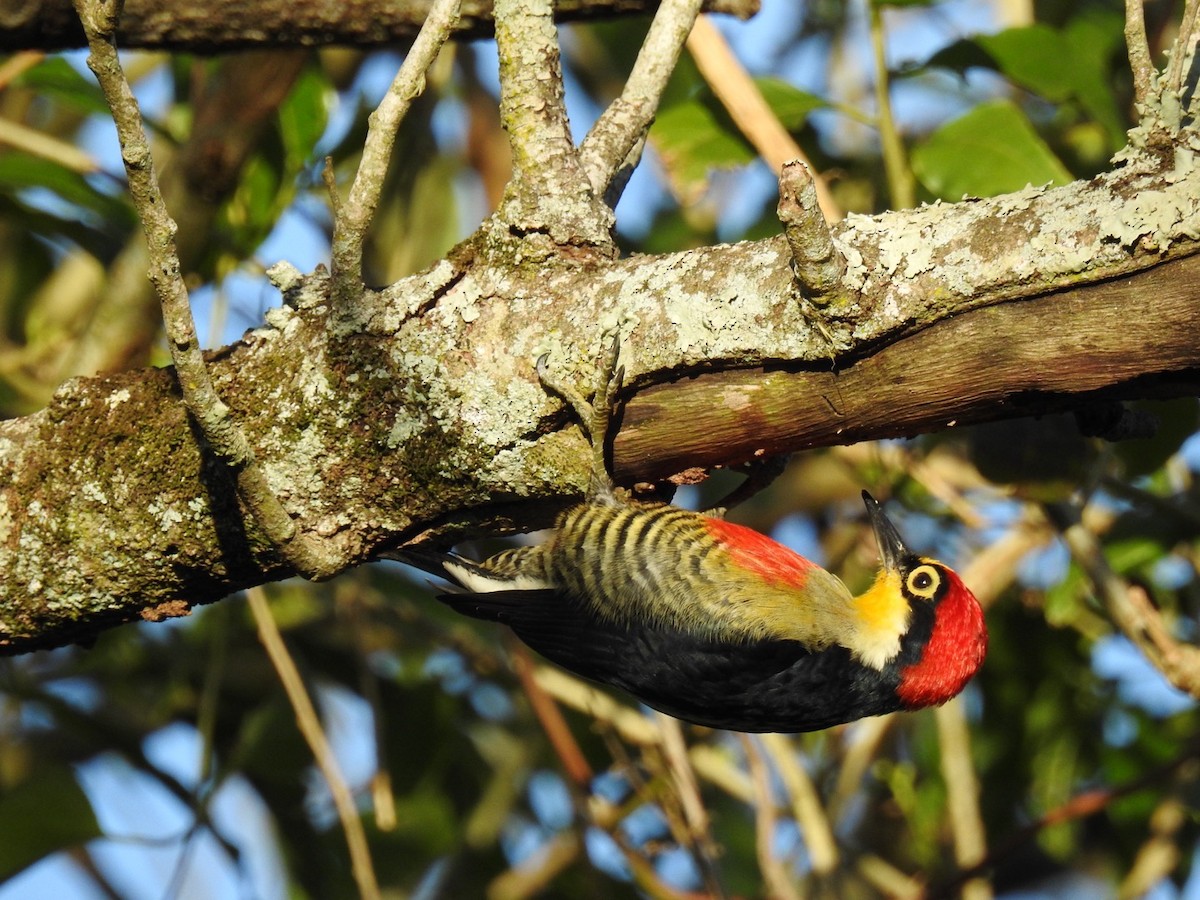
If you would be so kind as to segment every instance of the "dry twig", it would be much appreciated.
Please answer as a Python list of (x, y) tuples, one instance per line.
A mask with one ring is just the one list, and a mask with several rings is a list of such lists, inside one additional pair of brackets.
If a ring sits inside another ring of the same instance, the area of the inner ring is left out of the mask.
[(298, 727), (310, 749), (330, 791), (348, 846), (354, 877), (361, 897), (365, 900), (378, 900), (380, 893), (364, 828), (352, 795), (298, 669), (287, 648), (271, 613), (265, 593), (260, 586), (246, 590), (247, 599), (258, 630), (258, 635), (281, 681), (293, 710)]

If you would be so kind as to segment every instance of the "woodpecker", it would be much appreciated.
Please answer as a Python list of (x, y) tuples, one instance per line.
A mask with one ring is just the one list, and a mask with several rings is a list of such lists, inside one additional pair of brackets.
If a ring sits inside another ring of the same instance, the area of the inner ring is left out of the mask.
[(593, 443), (593, 476), (590, 498), (560, 514), (555, 532), (544, 544), (509, 549), (478, 563), (455, 554), (400, 553), (398, 557), (447, 579), (453, 589), (438, 598), (465, 615), (506, 624), (527, 645), (551, 661), (583, 677), (620, 688), (651, 707), (697, 725), (747, 732), (808, 732), (884, 713), (941, 704), (958, 694), (982, 664), (988, 643), (981, 607), (957, 574), (943, 564), (910, 552), (878, 503), (865, 490), (862, 494), (883, 562), (873, 585), (857, 598), (836, 576), (758, 532), (711, 515), (625, 498), (612, 488), (604, 463), (603, 444), (613, 400), (621, 382), (616, 345), (601, 372), (593, 403), (548, 378), (545, 356), (537, 362), (543, 385), (572, 403)]

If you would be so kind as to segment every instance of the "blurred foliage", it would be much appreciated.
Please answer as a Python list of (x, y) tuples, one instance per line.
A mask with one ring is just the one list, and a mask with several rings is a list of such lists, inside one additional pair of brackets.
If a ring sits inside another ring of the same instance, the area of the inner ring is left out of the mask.
[[(766, 742), (685, 726), (682, 731), (707, 823), (698, 820), (668, 722), (572, 680), (522, 674), (521, 653), (496, 629), (454, 617), (400, 566), (378, 564), (324, 585), (286, 583), (270, 589), (273, 614), (318, 704), (361, 808), (378, 877), (390, 896), (672, 896), (722, 885), (730, 894), (858, 897), (955, 893), (962, 874), (948, 801), (973, 802), (942, 768), (948, 754), (970, 754), (978, 785), (978, 813), (989, 855), (984, 889), (1169, 896), (1188, 881), (1197, 843), (1197, 711), (1118, 632), (1056, 530), (1082, 516), (1118, 577), (1145, 589), (1180, 640), (1200, 639), (1196, 401), (1134, 404), (1114, 419), (1137, 425), (1114, 443), (1067, 415), (963, 429), (906, 442), (816, 450), (798, 456), (773, 488), (731, 514), (812, 554), (856, 588), (870, 581), (876, 553), (855, 498), (861, 486), (894, 499), (890, 508), (914, 546), (964, 570), (987, 604), (992, 650), (982, 673), (946, 715), (967, 717), (970, 746), (953, 745), (931, 710), (789, 739), (787, 760)], [(334, 898), (356, 896), (345, 838), (245, 606), (236, 597), (180, 621), (106, 632), (93, 646), (0, 661), (0, 897), (18, 897), (70, 878), (95, 896), (167, 896), (184, 885), (219, 895)], [(1039, 20), (996, 25), (1000, 4), (887, 4), (898, 115), (923, 200), (951, 200), (1088, 177), (1104, 169), (1132, 123), (1119, 2), (1057, 2), (1038, 5)], [(0, 93), (0, 403), (7, 416), (37, 408), (80, 359), (108, 353), (99, 369), (143, 364), (154, 352), (157, 311), (117, 274), (139, 233), (121, 187), (99, 92), (77, 61), (29, 54), (6, 59)], [(196, 217), (188, 278), (219, 298), (208, 318), (256, 319), (261, 288), (238, 294), (235, 275), (260, 284), (266, 246), (308, 269), (329, 228), (320, 169), (328, 156), (342, 185), (356, 166), (368, 115), (398, 59), (326, 50), (301, 60), (278, 93), (267, 89), (274, 63), (130, 56), (166, 178), (178, 177), (172, 208)], [(469, 44), (444, 54), (404, 125), (367, 255), (372, 281), (384, 284), (435, 260), (487, 213), (507, 174), (487, 52)], [(752, 24), (728, 29), (769, 104), (851, 213), (889, 207), (876, 131), (869, 48), (856, 4), (766, 2), (770, 34)], [(630, 252), (657, 252), (777, 233), (772, 188), (751, 148), (685, 54), (651, 133), (647, 177), (620, 207), (621, 242)], [(617, 93), (648, 24), (640, 19), (567, 29), (566, 66), (579, 109), (593, 113)], [(236, 84), (262, 105), (229, 99), (256, 122), (253, 132), (194, 124)], [(141, 309), (140, 338), (111, 348), (92, 327), (115, 307)], [(798, 758), (821, 803), (808, 809), (782, 773)], [(1150, 36), (1161, 50), (1172, 24), (1155, 6)], [(816, 852), (821, 826), (837, 838), (833, 860)], [(757, 756), (770, 764), (765, 787), (750, 771)], [(220, 184), (205, 166), (229, 158)]]

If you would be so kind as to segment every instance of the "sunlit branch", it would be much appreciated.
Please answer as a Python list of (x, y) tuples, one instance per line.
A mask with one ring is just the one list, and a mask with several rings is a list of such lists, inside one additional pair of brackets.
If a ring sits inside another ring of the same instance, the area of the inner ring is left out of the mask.
[(355, 882), (363, 900), (377, 900), (381, 896), (364, 828), (352, 795), (303, 680), (276, 624), (263, 589), (255, 586), (246, 591), (247, 601), (256, 624), (259, 638), (280, 679), (292, 708), (299, 729), (310, 749), (328, 787), (347, 842)]
[(610, 205), (615, 205), (620, 192), (609, 192), (620, 170), (636, 168), (643, 141), (658, 109), (661, 96), (677, 63), (681, 51), (701, 7), (699, 0), (666, 0), (659, 7), (622, 92), (601, 115), (579, 146), (580, 160), (596, 194), (605, 195)]
[(398, 130), (412, 103), (424, 90), (426, 73), (451, 32), (457, 18), (461, 0), (435, 0), (423, 25), (390, 87), (368, 120), (368, 129), (358, 170), (345, 201), (336, 206), (331, 252), (334, 299), (338, 309), (344, 311), (362, 289), (362, 255), (365, 236), (376, 211)]

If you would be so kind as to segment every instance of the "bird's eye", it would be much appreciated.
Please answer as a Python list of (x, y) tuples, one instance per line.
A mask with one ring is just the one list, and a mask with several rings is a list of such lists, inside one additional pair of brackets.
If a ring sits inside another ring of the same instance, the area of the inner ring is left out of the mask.
[(912, 596), (922, 599), (931, 599), (936, 595), (941, 584), (941, 574), (931, 565), (920, 565), (912, 570), (907, 576), (905, 584), (908, 591)]

